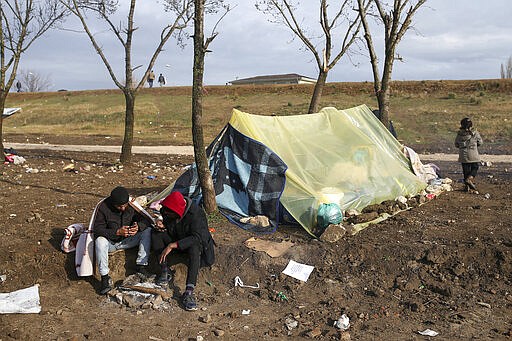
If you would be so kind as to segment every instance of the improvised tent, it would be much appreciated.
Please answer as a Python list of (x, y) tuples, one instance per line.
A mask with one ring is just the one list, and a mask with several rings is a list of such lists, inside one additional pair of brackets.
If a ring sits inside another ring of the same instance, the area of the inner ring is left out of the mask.
[[(273, 232), (280, 222), (290, 222), (287, 213), (311, 234), (315, 229), (319, 204), (336, 202), (343, 211), (350, 209), (360, 210), (369, 205), (376, 204), (402, 196), (415, 195), (425, 188), (426, 184), (416, 177), (411, 170), (409, 160), (404, 156), (401, 145), (375, 116), (365, 104), (342, 111), (328, 106), (316, 114), (288, 116), (267, 116), (253, 115), (234, 109), (229, 123), (210, 145), (207, 150), (219, 210), (231, 221), (249, 230), (261, 232)], [(196, 169), (194, 164), (175, 183), (172, 189), (171, 185), (157, 197), (162, 198), (173, 189), (197, 200), (202, 199)], [(264, 215), (270, 219), (271, 225), (267, 228), (241, 223), (240, 218)]]

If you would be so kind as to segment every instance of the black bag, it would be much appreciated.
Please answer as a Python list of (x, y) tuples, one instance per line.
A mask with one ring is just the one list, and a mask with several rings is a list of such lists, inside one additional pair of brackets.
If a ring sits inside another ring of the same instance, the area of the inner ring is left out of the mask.
[(201, 266), (204, 267), (208, 267), (214, 264), (215, 260), (215, 252), (214, 248), (216, 244), (214, 240), (210, 234), (209, 237), (206, 243), (203, 243), (203, 247), (201, 257)]

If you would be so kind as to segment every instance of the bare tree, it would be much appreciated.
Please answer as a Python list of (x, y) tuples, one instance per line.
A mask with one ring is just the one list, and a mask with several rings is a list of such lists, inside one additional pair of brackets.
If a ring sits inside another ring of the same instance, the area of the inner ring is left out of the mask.
[(508, 58), (506, 65), (502, 63), (501, 66), (501, 78), (504, 79), (508, 79), (512, 78), (512, 56)]
[[(361, 25), (358, 12), (353, 10), (353, 0), (346, 0), (334, 2), (333, 6), (337, 6), (333, 13), (332, 18), (328, 13), (329, 5), (328, 0), (320, 0), (319, 13), (319, 24), (322, 32), (320, 35), (323, 41), (318, 48), (315, 43), (317, 39), (314, 34), (308, 34), (309, 29), (302, 25), (303, 20), (297, 19), (296, 11), (301, 6), (299, 2), (295, 3), (294, 0), (263, 0), (256, 3), (256, 8), (262, 12), (272, 17), (271, 21), (284, 25), (291, 30), (293, 34), (301, 40), (307, 50), (312, 53), (316, 62), (319, 72), (309, 108), (307, 113), (312, 113), (317, 112), (318, 106), (327, 77), (329, 72), (336, 64), (349, 50), (351, 46), (355, 41), (358, 35)], [(341, 37), (336, 39), (332, 36), (339, 31), (343, 33)], [(339, 47), (339, 51), (335, 53), (335, 45)]]
[[(194, 23), (194, 53), (193, 76), (192, 99), (192, 130), (195, 160), (197, 168), (198, 176), (201, 187), (205, 211), (209, 213), (216, 211), (217, 207), (213, 183), (205, 150), (204, 138), (202, 122), (203, 103), (202, 102), (204, 91), (203, 81), (204, 69), (204, 60), (210, 44), (217, 35), (216, 28), (221, 19), (230, 11), (229, 6), (225, 5), (223, 0), (195, 0)], [(213, 29), (211, 35), (205, 39), (204, 34), (204, 18), (205, 10), (210, 13), (215, 12), (222, 7), (225, 11)]]
[[(364, 29), (364, 36), (368, 50), (374, 79), (374, 89), (378, 102), (381, 122), (388, 128), (389, 124), (390, 84), (394, 60), (396, 59), (395, 54), (397, 46), (404, 35), (411, 26), (413, 16), (427, 0), (417, 0), (413, 1), (405, 0), (394, 0), (392, 9), (386, 10), (387, 4), (382, 0), (358, 0), (358, 8)], [(376, 18), (384, 27), (384, 57), (382, 78), (379, 71), (379, 60), (374, 45), (370, 28), (367, 20), (369, 16)], [(375, 14), (372, 10), (376, 10)]]
[[(95, 50), (100, 57), (117, 87), (123, 92), (126, 104), (124, 136), (120, 160), (124, 164), (131, 162), (132, 153), (134, 122), (134, 110), (137, 93), (143, 86), (165, 44), (174, 34), (180, 42), (184, 37), (184, 31), (193, 15), (193, 0), (163, 0), (165, 10), (174, 14), (172, 20), (160, 30), (160, 36), (159, 41), (149, 59), (143, 75), (139, 82), (135, 82), (134, 71), (141, 66), (132, 66), (132, 49), (135, 31), (139, 28), (135, 26), (134, 18), (135, 14), (136, 0), (130, 0), (126, 21), (118, 24), (113, 22), (118, 20), (114, 15), (119, 7), (118, 0), (61, 0), (67, 7), (80, 21)], [(119, 79), (112, 67), (112, 61), (108, 59), (95, 33), (91, 30), (92, 22), (86, 15), (93, 12), (104, 23), (113, 34), (115, 38), (121, 45), (124, 53), (118, 56), (124, 61), (124, 74)]]
[[(57, 0), (0, 0), (0, 113), (3, 113), (7, 97), (17, 75), (19, 65), (22, 54), (26, 52), (29, 47), (48, 30), (63, 20), (65, 13)], [(3, 142), (3, 117), (0, 117), (0, 145), (2, 156), (5, 156)]]
[(21, 82), (22, 86), (22, 90), (26, 92), (37, 92), (48, 91), (52, 86), (52, 81), (49, 75), (46, 75), (40, 72), (33, 70), (20, 70), (18, 78)]

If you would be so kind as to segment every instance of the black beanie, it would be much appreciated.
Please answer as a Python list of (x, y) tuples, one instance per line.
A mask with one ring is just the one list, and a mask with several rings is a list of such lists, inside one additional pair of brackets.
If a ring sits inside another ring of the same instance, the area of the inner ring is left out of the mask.
[(460, 123), (462, 129), (466, 129), (466, 130), (471, 128), (472, 126), (472, 122), (470, 118), (466, 117), (467, 118), (462, 119)]
[(110, 200), (111, 204), (116, 206), (126, 204), (129, 200), (129, 196), (128, 192), (125, 187), (119, 186), (115, 188), (111, 192), (110, 196)]

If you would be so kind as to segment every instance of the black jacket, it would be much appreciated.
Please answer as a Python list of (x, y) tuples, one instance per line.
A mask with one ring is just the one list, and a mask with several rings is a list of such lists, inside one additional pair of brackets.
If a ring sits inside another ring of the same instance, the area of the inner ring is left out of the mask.
[(107, 198), (99, 205), (93, 225), (93, 230), (95, 237), (102, 236), (113, 242), (119, 242), (126, 237), (116, 235), (116, 231), (123, 226), (130, 226), (135, 222), (137, 222), (139, 227), (139, 232), (150, 226), (151, 224), (146, 218), (136, 211), (129, 204), (124, 212), (121, 212), (114, 207), (110, 202), (109, 198)]
[(183, 217), (176, 221), (168, 220), (164, 215), (164, 225), (172, 240), (178, 242), (178, 250), (184, 250), (195, 244), (200, 244), (202, 248), (202, 257), (203, 265), (209, 266), (213, 264), (214, 260), (214, 242), (208, 228), (208, 224), (206, 215), (203, 209), (196, 204), (189, 198), (185, 197), (187, 204)]

